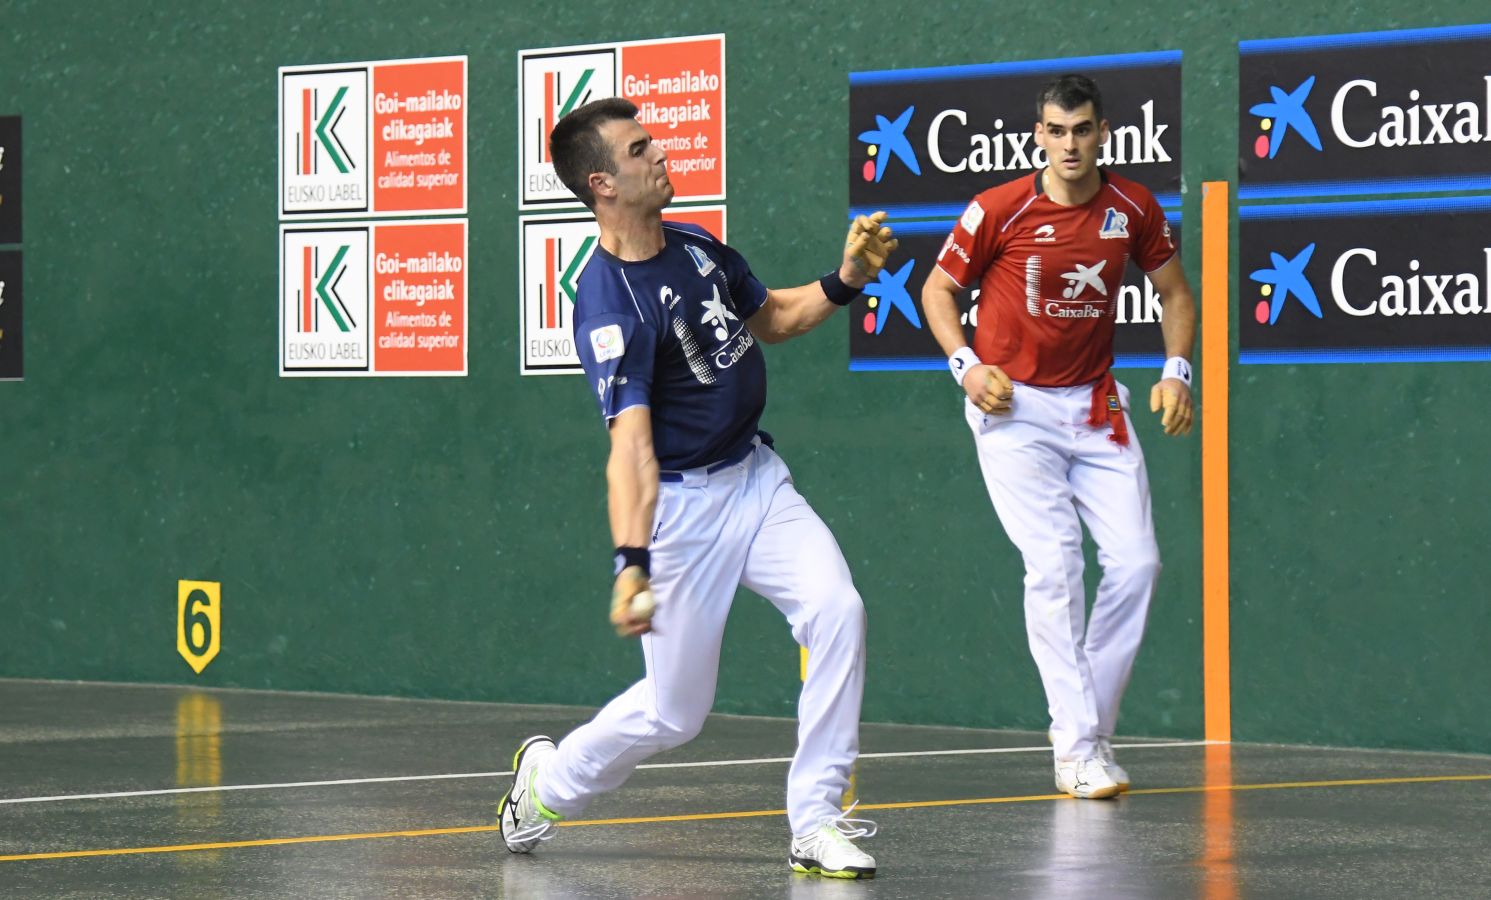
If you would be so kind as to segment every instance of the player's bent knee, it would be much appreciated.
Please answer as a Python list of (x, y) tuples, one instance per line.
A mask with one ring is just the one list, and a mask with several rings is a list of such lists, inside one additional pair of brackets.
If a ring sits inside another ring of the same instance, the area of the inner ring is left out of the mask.
[(1162, 569), (1162, 564), (1156, 547), (1152, 544), (1130, 548), (1119, 555), (1117, 561), (1108, 567), (1113, 576), (1123, 581), (1135, 584), (1152, 584), (1156, 582)]
[(694, 716), (653, 717), (651, 722), (652, 742), (664, 749), (670, 749), (689, 742), (700, 733), (707, 717), (707, 710), (702, 714)]
[(823, 606), (816, 617), (821, 622), (831, 622), (842, 628), (863, 631), (865, 627), (866, 615), (863, 601), (859, 593), (852, 586), (836, 592)]
[(850, 587), (821, 595), (823, 599), (813, 606), (811, 617), (794, 629), (794, 637), (811, 650), (814, 645), (822, 643), (852, 643), (862, 641), (867, 631), (867, 617), (862, 599), (856, 589)]

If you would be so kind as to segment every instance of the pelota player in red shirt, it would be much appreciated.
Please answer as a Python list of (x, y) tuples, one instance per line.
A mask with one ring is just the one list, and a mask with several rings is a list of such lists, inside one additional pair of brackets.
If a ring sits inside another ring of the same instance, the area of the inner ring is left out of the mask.
[[(921, 292), (927, 320), (967, 398), (965, 408), (986, 485), (999, 519), (1025, 560), (1025, 610), (1028, 639), (1048, 697), (1057, 787), (1078, 799), (1112, 797), (1128, 787), (1129, 776), (1114, 760), (1111, 743), (1122, 696), (1141, 640), (1160, 562), (1152, 523), (1149, 487), (1142, 452), (1128, 418), (1129, 395), (1111, 374), (1116, 304), (1125, 267), (1132, 260), (1144, 271), (1161, 298), (1166, 364), (1149, 397), (1167, 435), (1188, 434), (1193, 420), (1189, 360), (1196, 325), (1193, 298), (1162, 211), (1148, 189), (1096, 166), (1101, 147), (1110, 135), (1099, 90), (1090, 78), (1068, 74), (1045, 85), (1038, 96), (1035, 141), (1046, 154), (1049, 167), (977, 194), (952, 230)], [(1081, 522), (1093, 533), (1103, 571), (1090, 619), (1085, 616)], [(980, 285), (974, 348), (966, 346), (954, 293)]]

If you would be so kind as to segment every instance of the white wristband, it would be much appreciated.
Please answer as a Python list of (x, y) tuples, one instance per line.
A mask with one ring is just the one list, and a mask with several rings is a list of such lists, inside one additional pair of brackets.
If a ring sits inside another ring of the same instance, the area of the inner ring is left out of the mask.
[(969, 347), (965, 346), (955, 351), (949, 359), (948, 363), (951, 374), (957, 384), (961, 387), (965, 376), (973, 367), (982, 364), (978, 356)]
[(1191, 364), (1184, 357), (1170, 357), (1165, 362), (1162, 374), (1162, 379), (1171, 378), (1180, 380), (1189, 388), (1192, 382), (1192, 371)]

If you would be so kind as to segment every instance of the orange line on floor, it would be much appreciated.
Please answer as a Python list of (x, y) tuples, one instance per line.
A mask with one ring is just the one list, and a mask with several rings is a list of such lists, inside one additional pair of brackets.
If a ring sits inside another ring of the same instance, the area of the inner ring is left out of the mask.
[[(386, 838), (440, 836), (498, 831), (496, 824), (413, 830), (325, 835), (129, 848), (114, 848), (6, 855), (0, 855), (0, 862), (132, 855), (273, 846)], [(1491, 781), (1491, 774), (1309, 781), (1233, 785), (1211, 785), (1130, 790), (1128, 796), (1199, 793), (1226, 791), (1342, 787), (1449, 782)], [(561, 827), (631, 824), (649, 824), (761, 817), (784, 816), (787, 811), (779, 809), (560, 822)], [(919, 801), (859, 805), (857, 810), (913, 809), (1044, 801), (1070, 800), (1064, 793), (1025, 796)]]
[(1229, 413), (1230, 312), (1229, 288), (1229, 182), (1203, 183), (1202, 214), (1202, 289), (1201, 342), (1202, 434), (1204, 735), (1207, 740), (1227, 742), (1231, 739), (1230, 654)]

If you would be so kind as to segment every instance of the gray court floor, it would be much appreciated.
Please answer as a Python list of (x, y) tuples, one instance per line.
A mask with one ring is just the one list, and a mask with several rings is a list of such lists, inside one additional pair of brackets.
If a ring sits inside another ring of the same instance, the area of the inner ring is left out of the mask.
[(590, 710), (237, 691), (0, 680), (0, 897), (699, 897), (881, 898), (894, 897), (1491, 898), (1491, 757), (1118, 739), (1120, 757), (1134, 778), (1134, 791), (1115, 801), (1076, 801), (1055, 796), (1043, 734), (866, 724), (855, 784), (863, 816), (879, 821), (881, 834), (864, 844), (878, 859), (880, 876), (869, 882), (837, 882), (789, 873), (783, 787), (794, 725), (778, 719), (715, 716), (696, 742), (661, 756), (530, 857), (509, 855), (492, 826), (513, 748), (532, 732), (559, 736), (588, 717)]

